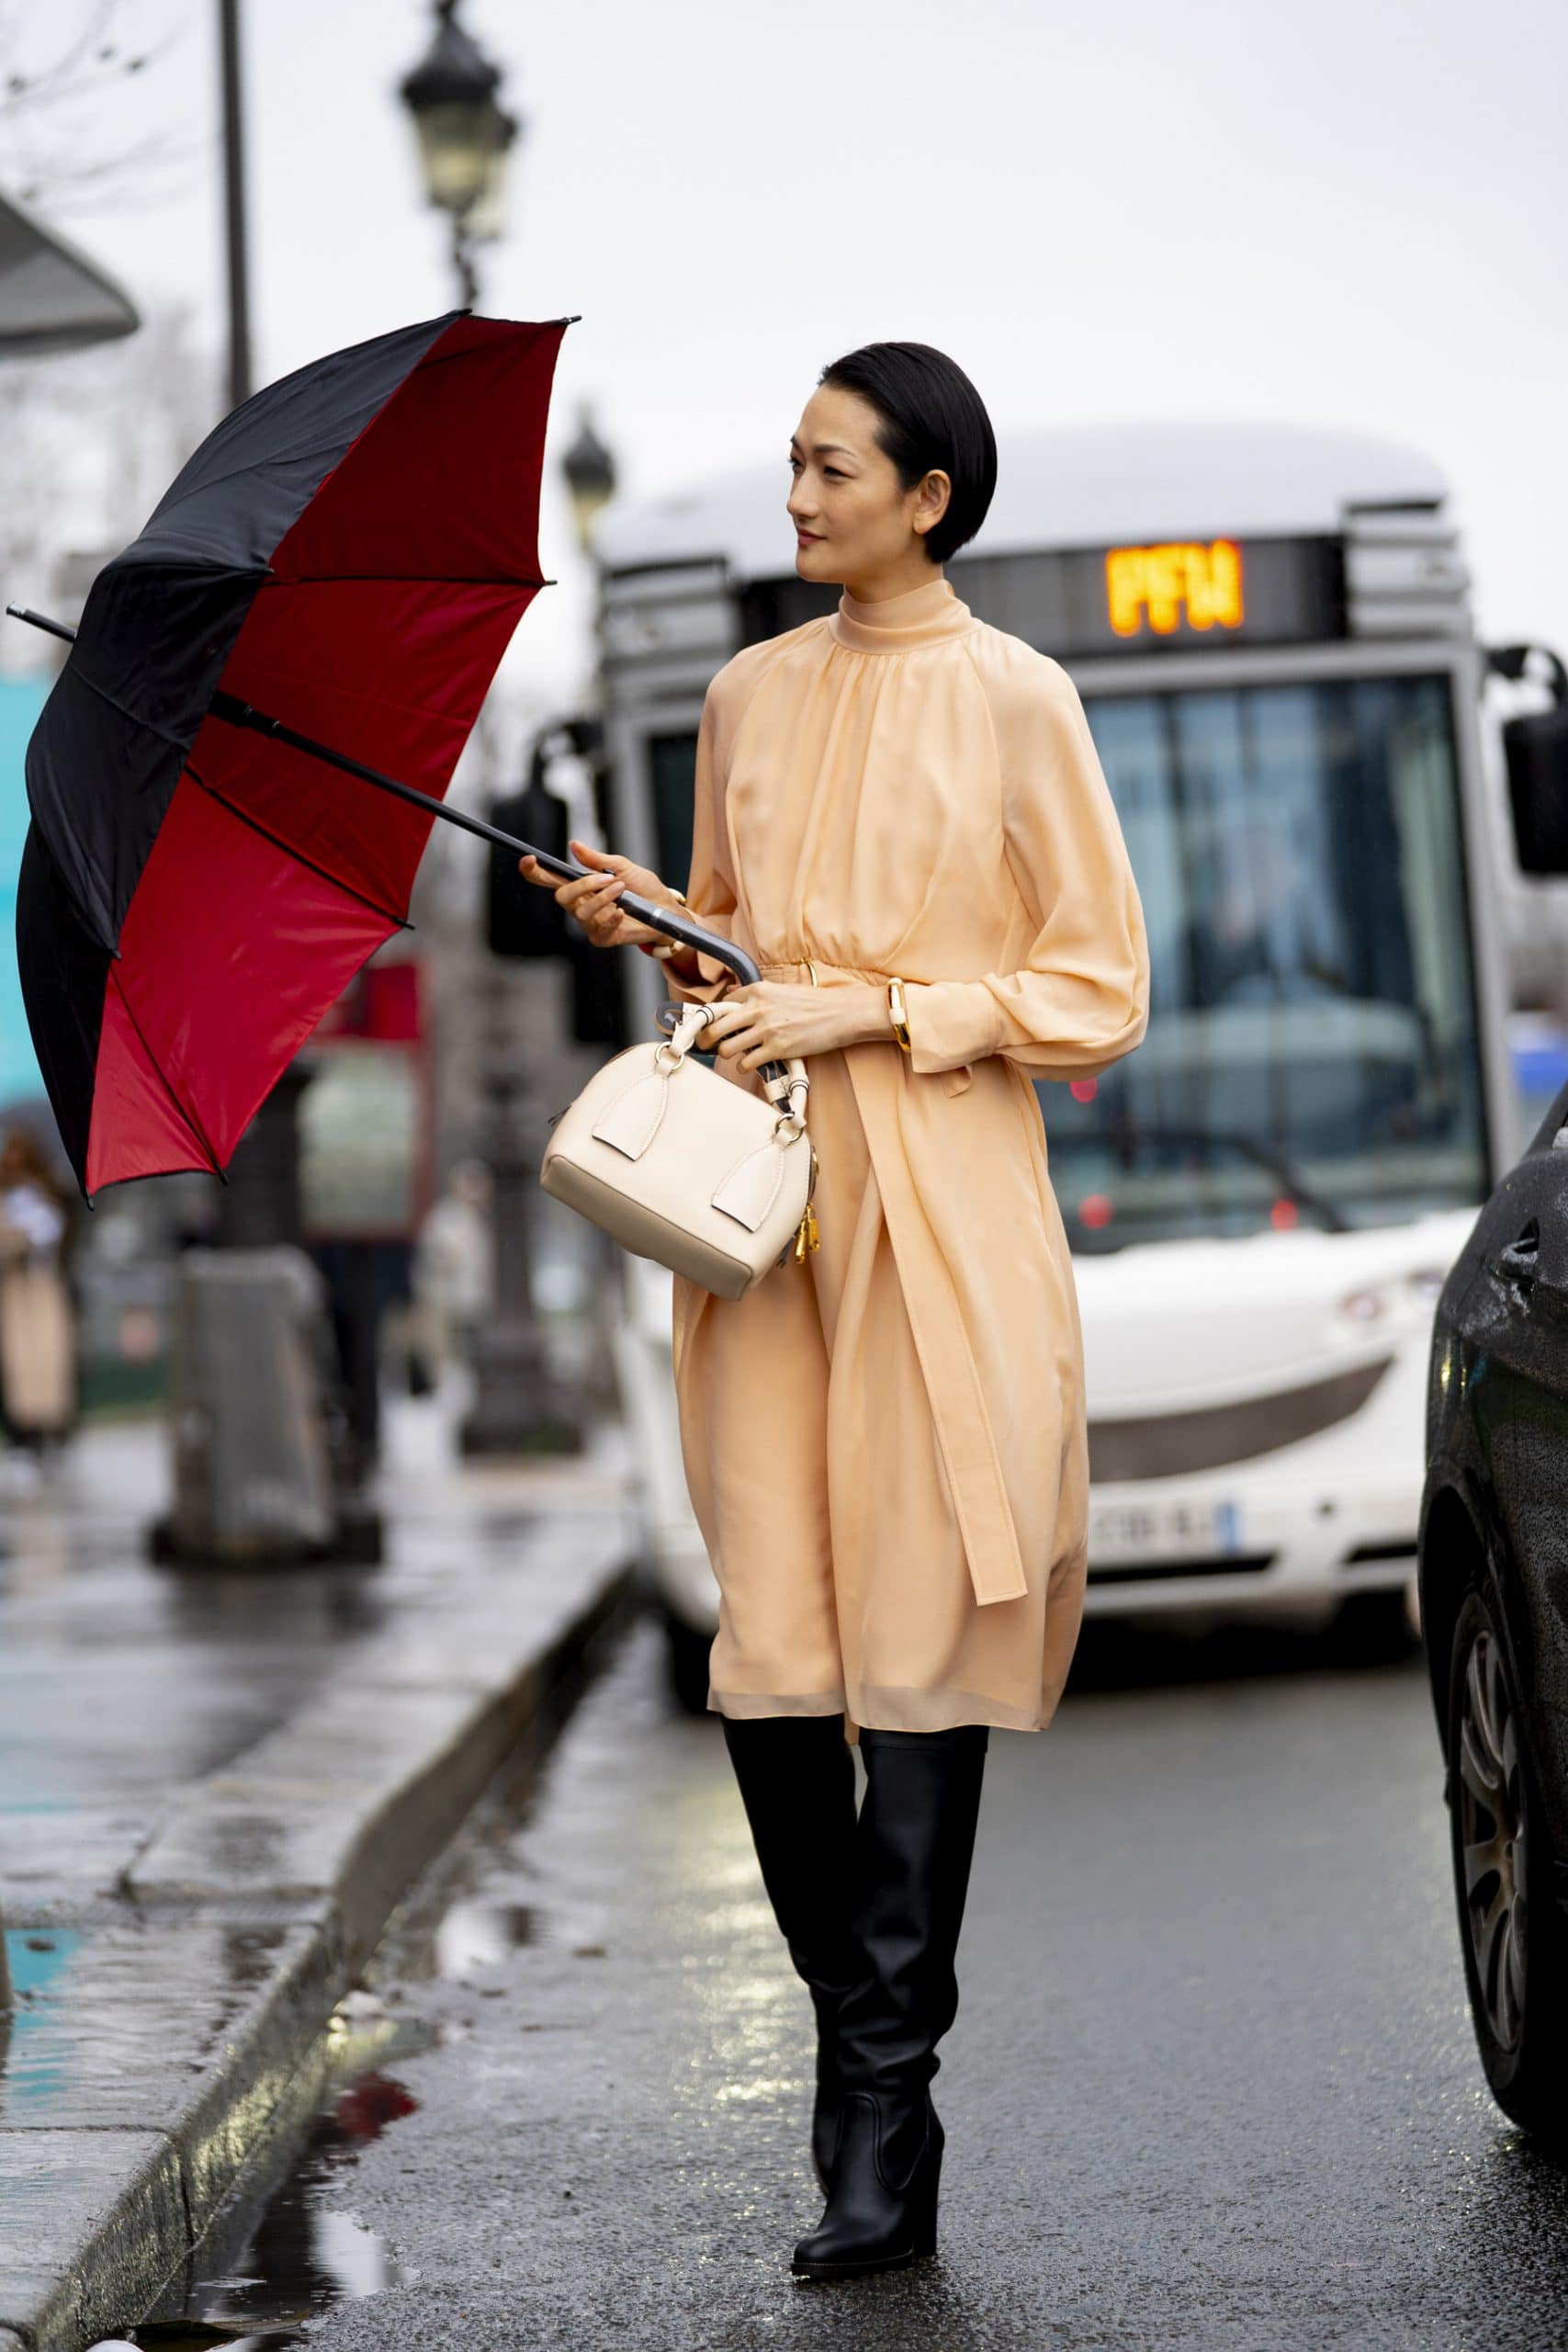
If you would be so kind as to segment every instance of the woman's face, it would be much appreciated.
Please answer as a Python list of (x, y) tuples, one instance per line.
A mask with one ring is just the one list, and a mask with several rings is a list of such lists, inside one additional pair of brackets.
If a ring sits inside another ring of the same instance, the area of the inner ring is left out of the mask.
[(830, 584), (878, 581), (908, 566), (912, 555), (927, 563), (920, 539), (942, 517), (952, 492), (949, 475), (934, 469), (906, 492), (892, 462), (875, 442), (876, 413), (859, 394), (823, 385), (807, 403), (790, 445), (789, 462), (793, 484), (786, 506), (797, 532), (797, 576)]

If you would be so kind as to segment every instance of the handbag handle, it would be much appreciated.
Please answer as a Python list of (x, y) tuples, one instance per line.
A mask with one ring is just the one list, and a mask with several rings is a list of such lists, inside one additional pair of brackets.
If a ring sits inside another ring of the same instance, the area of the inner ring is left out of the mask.
[[(807, 1097), (811, 1082), (801, 1057), (789, 1057), (784, 1064), (773, 1060), (761, 1067), (764, 1090), (772, 1102), (784, 1107), (784, 1118), (779, 1123), (781, 1127), (787, 1122), (799, 1132), (805, 1132)], [(694, 1042), (699, 1033), (716, 1016), (719, 1007), (715, 1003), (700, 1002), (684, 1004), (670, 1035), (660, 1040), (654, 1050), (655, 1067), (672, 1074)], [(674, 1057), (668, 1064), (660, 1058), (667, 1054)]]

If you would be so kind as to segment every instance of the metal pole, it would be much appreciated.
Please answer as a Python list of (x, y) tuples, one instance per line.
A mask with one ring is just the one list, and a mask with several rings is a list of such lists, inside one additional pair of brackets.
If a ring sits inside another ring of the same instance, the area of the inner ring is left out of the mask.
[(231, 409), (249, 398), (254, 388), (251, 346), (241, 48), (240, 0), (219, 0), (229, 338), (228, 343), (228, 404)]
[(457, 280), (460, 307), (470, 311), (477, 311), (479, 301), (478, 281), (464, 217), (459, 215), (454, 219), (452, 254), (453, 264)]
[[(558, 1381), (536, 1317), (533, 1293), (538, 1154), (530, 1147), (535, 1080), (525, 1043), (511, 1035), (505, 975), (498, 956), (485, 958), (482, 1085), (485, 1099), (484, 1148), (491, 1176), (493, 1285), (491, 1317), (476, 1337), (471, 1366), (474, 1383), (471, 1405), (457, 1435), (464, 1455), (574, 1454), (585, 1446), (585, 1430)], [(454, 222), (453, 256), (461, 307), (478, 310), (479, 288), (464, 217)], [(561, 862), (550, 857), (547, 870), (558, 870)]]

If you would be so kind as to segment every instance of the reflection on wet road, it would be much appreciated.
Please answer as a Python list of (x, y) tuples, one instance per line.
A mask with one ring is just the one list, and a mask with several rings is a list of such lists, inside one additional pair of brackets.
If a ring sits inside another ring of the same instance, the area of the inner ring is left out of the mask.
[[(305, 2146), (277, 2178), (263, 2173), (222, 2216), (196, 2254), (188, 2278), (172, 2282), (154, 2315), (138, 2324), (128, 2338), (144, 2352), (198, 2352), (198, 2347), (223, 2345), (232, 2352), (276, 2352), (309, 2340), (299, 2331), (310, 2318), (340, 2299), (379, 2294), (408, 2284), (418, 2274), (397, 2259), (378, 2236), (344, 2208), (344, 2186), (364, 2147), (417, 2105), (398, 2076), (378, 2064), (349, 2075), (326, 2097)], [(427, 2037), (420, 2032), (388, 2035), (387, 2049), (416, 2050)]]
[(706, 2352), (791, 2343), (812, 2352), (1097, 2346), (1108, 2352), (1368, 2352), (1543, 2346), (1562, 2341), (1568, 2301), (1568, 2183), (1500, 2115), (1484, 2091), (1472, 2046), (1452, 1914), (1438, 1752), (1420, 1662), (1350, 1670), (1286, 1635), (1175, 1644), (1160, 1683), (1147, 1645), (1097, 1642), (1046, 1736), (995, 1735), (961, 1962), (963, 1999), (935, 2090), (949, 2136), (940, 2260), (917, 2271), (820, 2289), (789, 2278), (789, 2249), (821, 2210), (807, 2156), (811, 2013), (768, 1912), (716, 1722), (671, 1713), (653, 1628), (639, 1626), (568, 1729), (531, 1804), (475, 1840), (381, 1992), (435, 2039), (390, 2070), (418, 2104), (309, 2197), (389, 2251), (401, 2283), (318, 2295), (305, 2339), (329, 2352), (627, 2344)]

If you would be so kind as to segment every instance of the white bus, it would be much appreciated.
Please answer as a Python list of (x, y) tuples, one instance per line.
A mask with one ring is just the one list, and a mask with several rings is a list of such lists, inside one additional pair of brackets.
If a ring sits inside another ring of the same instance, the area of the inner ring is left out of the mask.
[[(1382, 440), (1290, 427), (1182, 426), (1058, 431), (1001, 439), (998, 491), (982, 534), (947, 567), (954, 589), (980, 616), (1062, 662), (1081, 694), (1141, 889), (1153, 961), (1147, 1038), (1096, 1082), (1039, 1081), (1053, 1181), (1074, 1250), (1086, 1345), (1092, 1490), (1088, 1614), (1254, 1606), (1279, 1598), (1333, 1604), (1367, 1640), (1386, 1639), (1409, 1608), (1422, 1470), (1424, 1392), (1433, 1298), (1479, 1206), (1520, 1141), (1508, 1064), (1506, 907), (1520, 882), (1502, 820), (1500, 746), (1442, 477), (1423, 456)], [(694, 742), (705, 684), (733, 650), (833, 608), (840, 593), (796, 578), (783, 457), (700, 496), (608, 509), (599, 527), (601, 678), (615, 847), (681, 881), (689, 862)], [(679, 1685), (700, 1706), (718, 1596), (684, 1497), (669, 1365), (669, 1275), (629, 1260), (625, 1384), (648, 1472), (648, 1554), (671, 1618)], [(652, 961), (632, 956), (637, 1031), (655, 1032), (665, 993)]]

